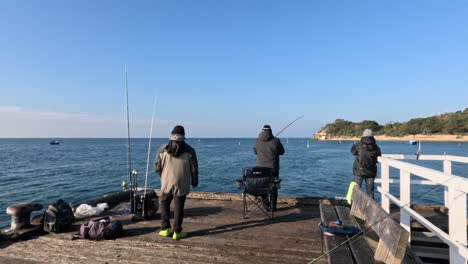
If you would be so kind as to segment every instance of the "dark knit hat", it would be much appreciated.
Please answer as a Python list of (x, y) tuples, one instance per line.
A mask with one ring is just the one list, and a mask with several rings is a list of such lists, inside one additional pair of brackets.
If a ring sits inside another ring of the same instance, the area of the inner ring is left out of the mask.
[(176, 134), (180, 135), (185, 136), (185, 131), (184, 127), (180, 125), (176, 125), (172, 131), (171, 134), (174, 134), (172, 135)]
[(271, 130), (271, 129), (270, 125), (264, 125), (262, 129), (262, 130), (266, 131), (264, 130)]

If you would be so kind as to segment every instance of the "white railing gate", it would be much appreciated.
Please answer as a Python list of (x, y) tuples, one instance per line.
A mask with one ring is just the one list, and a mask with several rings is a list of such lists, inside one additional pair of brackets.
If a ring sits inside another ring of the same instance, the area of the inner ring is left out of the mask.
[[(467, 238), (467, 207), (468, 179), (458, 176), (452, 174), (452, 162), (468, 163), (468, 157), (463, 157), (444, 155), (386, 155), (378, 158), (381, 165), (381, 179), (375, 180), (382, 185), (376, 189), (382, 194), (381, 199), (382, 208), (390, 213), (390, 201), (396, 204), (400, 207), (400, 223), (407, 231), (411, 232), (411, 218), (416, 220), (430, 230), (442, 240), (449, 245), (450, 251), (450, 263), (461, 264), (466, 264), (468, 259)], [(449, 235), (430, 222), (425, 218), (410, 208), (411, 199), (410, 195), (411, 191), (411, 184), (436, 185), (444, 185), (444, 205), (448, 208), (449, 228)], [(439, 171), (400, 161), (403, 159), (417, 159), (422, 160), (438, 160), (443, 161), (444, 172)], [(390, 183), (400, 183), (400, 200), (390, 193)], [(400, 170), (400, 174), (399, 179), (390, 179), (390, 166)], [(425, 180), (411, 180), (411, 175), (419, 176)]]

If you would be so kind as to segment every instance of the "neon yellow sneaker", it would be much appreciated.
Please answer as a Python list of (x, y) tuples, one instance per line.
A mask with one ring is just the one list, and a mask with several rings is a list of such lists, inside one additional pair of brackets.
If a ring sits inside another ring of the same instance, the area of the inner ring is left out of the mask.
[(169, 233), (171, 233), (169, 228), (165, 229), (164, 229), (159, 232), (159, 235), (163, 237), (168, 237), (172, 234)]
[(187, 237), (187, 233), (185, 232), (178, 232), (180, 233), (174, 232), (173, 236), (171, 237), (175, 240), (179, 240), (179, 239)]

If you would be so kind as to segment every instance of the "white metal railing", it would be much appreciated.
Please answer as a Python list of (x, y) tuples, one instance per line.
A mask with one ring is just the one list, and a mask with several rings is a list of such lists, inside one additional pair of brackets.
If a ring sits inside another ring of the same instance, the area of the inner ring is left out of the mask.
[[(381, 179), (375, 181), (382, 185), (376, 189), (382, 194), (381, 201), (382, 208), (390, 213), (390, 200), (394, 203), (400, 206), (400, 224), (409, 232), (411, 232), (411, 218), (416, 220), (430, 230), (442, 240), (450, 246), (450, 263), (467, 263), (468, 258), (467, 239), (467, 205), (468, 179), (463, 177), (457, 176), (452, 174), (451, 166), (452, 162), (468, 163), (468, 157), (463, 157), (447, 155), (401, 155), (384, 155), (378, 159), (381, 164)], [(411, 189), (411, 184), (438, 185), (444, 185), (444, 204), (449, 210), (449, 234), (446, 233), (409, 207), (411, 199), (410, 195)], [(401, 161), (399, 161), (405, 159), (434, 160), (443, 161), (443, 172)], [(400, 183), (400, 200), (390, 194), (390, 183)], [(400, 170), (400, 175), (399, 179), (390, 179), (390, 166)], [(411, 175), (419, 176), (425, 180), (411, 180)]]

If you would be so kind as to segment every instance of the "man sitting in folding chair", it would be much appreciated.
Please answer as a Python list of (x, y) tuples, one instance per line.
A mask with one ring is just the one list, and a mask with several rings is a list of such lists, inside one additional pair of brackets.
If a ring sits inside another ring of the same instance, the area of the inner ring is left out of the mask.
[[(280, 167), (279, 156), (284, 155), (285, 151), (280, 139), (275, 137), (272, 133), (272, 129), (269, 125), (265, 125), (259, 135), (253, 147), (253, 150), (256, 156), (256, 166), (272, 168), (273, 174), (278, 181), (279, 179), (279, 171)], [(277, 204), (278, 188), (274, 188), (272, 197), (270, 205), (271, 210), (276, 211), (277, 209)]]
[(268, 205), (270, 204), (274, 190), (277, 184), (271, 168), (259, 167), (247, 167), (243, 169), (243, 178), (238, 180), (238, 187), (242, 190), (243, 210), (243, 217), (244, 219), (258, 209), (272, 219), (274, 215), (274, 210), (269, 210)]

